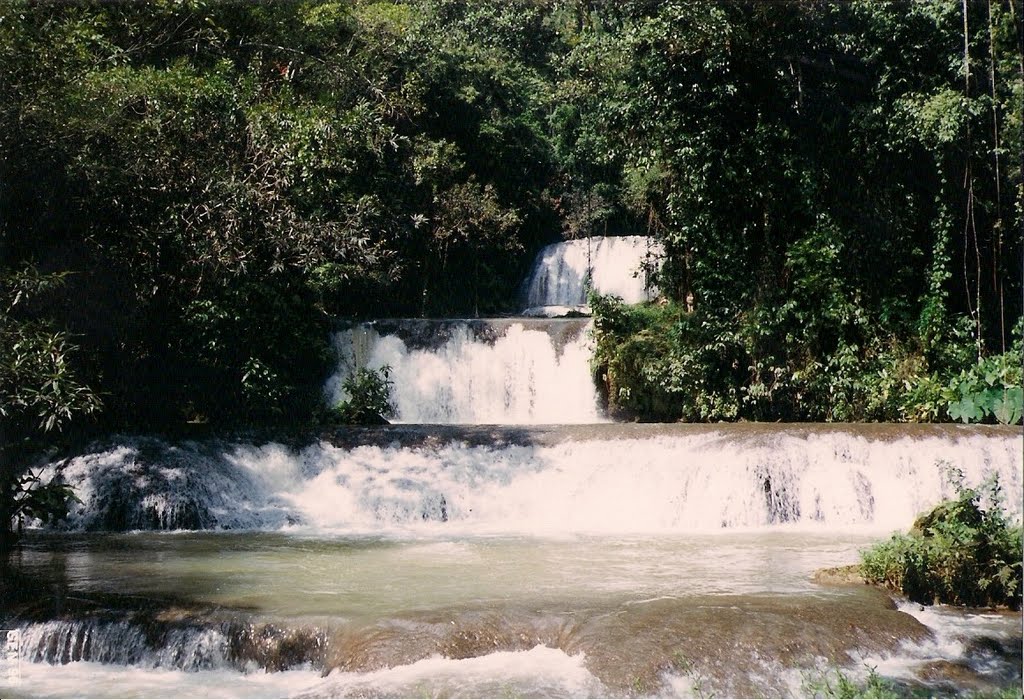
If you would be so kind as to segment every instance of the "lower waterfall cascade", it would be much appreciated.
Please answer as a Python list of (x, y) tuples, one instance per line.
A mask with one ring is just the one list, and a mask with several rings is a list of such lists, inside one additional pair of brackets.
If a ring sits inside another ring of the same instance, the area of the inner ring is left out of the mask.
[[(769, 430), (741, 426), (608, 426), (606, 431), (564, 429), (539, 433), (535, 444), (528, 429), (508, 434), (511, 445), (471, 445), (458, 440), (408, 447), (392, 444), (337, 447), (322, 441), (297, 450), (278, 444), (169, 444), (153, 439), (136, 439), (49, 467), (75, 489), (83, 503), (72, 508), (68, 526), (79, 530), (270, 529), (301, 526), (316, 530), (370, 532), (445, 527), (463, 532), (566, 533), (700, 532), (785, 526), (824, 530), (853, 528), (902, 529), (922, 511), (953, 494), (947, 464), (961, 469), (970, 485), (996, 474), (1006, 494), (1022, 493), (1020, 437), (1015, 429), (925, 426), (885, 429), (774, 427)], [(1020, 518), (1020, 500), (1010, 498), (1009, 511)], [(398, 440), (397, 426), (386, 437)]]
[(545, 426), (394, 426), (341, 430), (304, 442), (170, 441), (149, 437), (117, 437), (43, 469), (74, 488), (80, 500), (61, 529), (31, 529), (12, 569), (0, 578), (0, 627), (8, 631), (9, 659), (0, 680), (1, 694), (202, 697), (530, 696), (547, 697), (805, 696), (809, 681), (839, 670), (857, 680), (875, 667), (905, 692), (943, 693), (952, 688), (987, 694), (1021, 681), (1020, 613), (997, 611), (918, 610), (870, 586), (819, 586), (813, 571), (854, 562), (860, 549), (889, 532), (906, 529), (917, 514), (953, 494), (957, 468), (971, 487), (998, 478), (1010, 517), (1020, 523), (1024, 459), (1019, 428), (945, 425), (675, 425), (604, 424)]

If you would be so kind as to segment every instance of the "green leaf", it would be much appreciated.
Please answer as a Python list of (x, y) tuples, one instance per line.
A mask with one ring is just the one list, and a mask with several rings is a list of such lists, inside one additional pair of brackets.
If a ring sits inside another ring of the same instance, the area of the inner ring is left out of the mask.
[(1024, 389), (1018, 387), (1004, 391), (993, 407), (992, 412), (997, 421), (1003, 424), (1014, 425), (1021, 421), (1024, 410)]
[(992, 388), (976, 394), (973, 398), (976, 403), (984, 414), (992, 414), (996, 405), (1003, 401), (1005, 391), (1001, 388)]
[(966, 423), (979, 420), (984, 416), (979, 407), (974, 401), (972, 397), (966, 397), (958, 401), (952, 402), (948, 407), (948, 413), (953, 420), (959, 421)]

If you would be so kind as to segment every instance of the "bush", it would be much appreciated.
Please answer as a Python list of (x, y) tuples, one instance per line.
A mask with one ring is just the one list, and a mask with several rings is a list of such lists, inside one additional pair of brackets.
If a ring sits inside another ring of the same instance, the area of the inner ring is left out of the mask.
[(785, 304), (778, 310), (763, 306), (732, 318), (711, 310), (691, 309), (670, 301), (630, 305), (615, 296), (590, 295), (596, 340), (592, 366), (612, 417), (625, 420), (702, 422), (732, 420), (941, 422), (1020, 424), (1024, 415), (1024, 374), (1020, 362), (1024, 351), (1024, 321), (1016, 327), (1014, 345), (1005, 353), (987, 356), (963, 355), (960, 341), (954, 338), (942, 347), (944, 360), (932, 361), (915, 339), (902, 338), (890, 329), (875, 330), (864, 320), (849, 337), (834, 337), (827, 341), (788, 318)]
[(54, 478), (44, 484), (39, 475), (30, 471), (20, 478), (14, 500), (13, 518), (17, 521), (19, 533), (27, 521), (39, 520), (44, 525), (66, 518), (73, 503), (81, 503), (80, 499), (76, 496), (72, 487)]
[(992, 477), (978, 490), (964, 486), (962, 471), (949, 469), (957, 493), (956, 498), (945, 501), (917, 519), (909, 534), (897, 534), (861, 553), (861, 571), (866, 580), (899, 591), (915, 602), (923, 604), (942, 603), (971, 606), (988, 606), (1005, 605), (1015, 610), (1021, 607), (1022, 528), (1011, 524), (1003, 508), (1001, 491), (997, 478)]
[(362, 368), (356, 370), (354, 374), (344, 380), (343, 387), (350, 398), (338, 404), (332, 411), (332, 417), (339, 422), (347, 424), (366, 425), (375, 425), (388, 423), (387, 418), (392, 416), (396, 410), (390, 399), (390, 390), (393, 383), (390, 378), (391, 368), (386, 365), (377, 370)]

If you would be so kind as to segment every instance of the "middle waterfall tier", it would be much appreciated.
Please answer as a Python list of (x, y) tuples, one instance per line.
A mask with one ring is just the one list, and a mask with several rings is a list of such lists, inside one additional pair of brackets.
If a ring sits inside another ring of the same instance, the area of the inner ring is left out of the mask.
[(378, 369), (389, 366), (393, 383), (391, 397), (396, 409), (393, 423), (490, 424), (598, 423), (605, 422), (589, 364), (591, 354), (590, 319), (571, 319), (381, 320), (356, 325), (334, 335), (338, 360), (337, 370), (324, 387), (330, 401), (335, 404), (348, 398), (343, 383), (358, 368)]

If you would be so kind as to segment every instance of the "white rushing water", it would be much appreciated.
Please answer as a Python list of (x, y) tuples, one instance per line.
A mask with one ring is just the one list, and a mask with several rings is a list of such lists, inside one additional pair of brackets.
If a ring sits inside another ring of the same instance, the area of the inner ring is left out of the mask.
[(271, 673), (260, 671), (241, 673), (233, 669), (204, 670), (191, 672), (172, 669), (113, 665), (95, 662), (74, 662), (64, 665), (25, 663), (8, 679), (0, 678), (0, 694), (4, 697), (74, 698), (78, 697), (101, 698), (286, 698), (305, 688), (315, 688), (321, 680), (319, 671), (299, 670)]
[(587, 312), (587, 294), (589, 289), (605, 294), (618, 295), (628, 304), (651, 300), (656, 293), (649, 281), (650, 269), (656, 267), (661, 257), (661, 247), (651, 237), (634, 235), (617, 237), (593, 237), (561, 242), (546, 246), (538, 253), (530, 276), (525, 285), (525, 315), (554, 316), (571, 311)]
[[(622, 697), (624, 678), (614, 659), (640, 658), (626, 670), (627, 694), (648, 697), (750, 697), (750, 684), (772, 697), (807, 697), (810, 683), (838, 672), (862, 681), (871, 667), (888, 677), (942, 689), (933, 672), (944, 664), (962, 666), (1003, 688), (1020, 681), (1012, 650), (1020, 645), (1020, 615), (901, 605), (901, 610), (927, 624), (925, 636), (890, 647), (849, 648), (852, 663), (818, 652), (821, 633), (844, 636), (847, 616), (869, 629), (880, 604), (868, 595), (861, 607), (846, 607), (871, 589), (858, 585), (849, 592), (815, 586), (807, 579), (815, 567), (849, 560), (856, 552), (849, 538), (795, 535), (699, 538), (691, 552), (686, 539), (645, 538), (619, 542), (596, 539), (559, 542), (539, 540), (429, 540), (396, 546), (275, 536), (256, 546), (251, 538), (220, 534), (136, 535), (121, 538), (121, 545), (82, 550), (70, 565), (73, 586), (110, 577), (126, 594), (155, 600), (159, 593), (196, 589), (196, 581), (217, 581), (200, 595), (224, 611), (240, 605), (303, 624), (309, 615), (332, 615), (339, 627), (326, 638), (335, 662), (370, 652), (362, 661), (329, 665), (301, 661), (269, 674), (259, 662), (230, 658), (239, 637), (210, 628), (79, 620), (30, 623), (21, 627), (19, 661), (7, 678), (0, 672), (0, 696), (80, 697)], [(658, 653), (654, 676), (630, 683), (651, 652)], [(742, 643), (744, 639), (794, 637), (762, 649)], [(581, 549), (591, 568), (557, 565)], [(786, 645), (806, 648), (796, 662), (778, 656)], [(710, 625), (729, 629), (723, 640), (698, 627)], [(282, 649), (295, 649), (295, 636), (281, 631)], [(346, 622), (353, 618), (378, 620), (366, 627)], [(250, 637), (262, 647), (268, 639), (259, 631)], [(459, 588), (446, 596), (435, 590), (445, 585)], [(550, 560), (549, 571), (538, 571), (537, 560)], [(801, 620), (784, 627), (782, 617), (795, 615)], [(497, 566), (493, 580), (480, 572)], [(709, 637), (722, 647), (705, 647)], [(368, 581), (352, 569), (366, 569)]]
[(570, 656), (561, 650), (538, 646), (526, 651), (498, 652), (474, 658), (454, 659), (435, 656), (409, 664), (366, 673), (333, 672), (321, 685), (300, 692), (299, 697), (427, 697), (448, 698), (555, 697), (604, 697), (608, 695), (601, 682), (586, 669), (584, 654)]
[[(17, 644), (0, 649), (0, 696), (183, 697), (417, 697), (802, 696), (810, 679), (838, 671), (860, 680), (871, 667), (919, 692), (986, 693), (1020, 682), (1020, 615), (890, 606), (885, 595), (868, 586), (822, 587), (812, 578), (817, 568), (846, 565), (881, 534), (907, 529), (917, 515), (956, 493), (957, 469), (968, 487), (999, 481), (1011, 519), (1021, 521), (1024, 466), (1021, 430), (981, 426), (617, 425), (603, 419), (589, 363), (592, 348), (587, 319), (394, 320), (359, 324), (335, 335), (339, 366), (323, 390), (334, 403), (348, 399), (343, 382), (359, 368), (390, 368), (397, 422), (428, 425), (342, 430), (306, 445), (120, 438), (43, 468), (42, 478), (59, 477), (79, 496), (61, 533), (31, 532), (12, 572), (45, 591), (0, 615)], [(659, 262), (660, 248), (643, 236), (563, 242), (541, 250), (524, 290), (528, 317), (585, 311), (588, 288), (636, 302), (652, 299), (646, 273)]]
[(0, 689), (9, 688), (13, 696), (59, 697), (167, 697), (301, 697), (487, 698), (514, 697), (608, 697), (600, 681), (585, 668), (583, 654), (571, 656), (560, 650), (539, 646), (527, 651), (499, 652), (474, 658), (454, 659), (435, 656), (404, 665), (368, 672), (333, 672), (323, 679), (319, 671), (295, 670), (272, 673), (256, 670), (245, 673), (227, 669), (210, 669), (191, 672), (162, 668), (113, 666), (94, 662), (74, 662), (63, 665), (23, 663), (14, 682), (5, 683), (0, 677)]
[[(604, 421), (590, 363), (593, 345), (586, 320), (540, 321), (526, 318), (517, 320), (392, 320), (360, 324), (335, 334), (337, 368), (323, 390), (333, 405), (349, 398), (343, 383), (358, 369), (390, 367), (395, 414), (390, 420), (399, 423), (481, 424), (578, 424)], [(586, 296), (589, 289), (622, 297), (629, 304), (651, 299), (654, 291), (648, 282), (650, 269), (660, 257), (660, 247), (647, 236), (583, 238), (547, 246), (539, 253), (525, 286), (525, 316), (560, 316), (572, 311), (589, 313)]]
[(487, 424), (593, 423), (603, 421), (590, 368), (591, 343), (586, 322), (563, 322), (565, 338), (548, 328), (531, 327), (525, 322), (502, 323), (476, 322), (443, 322), (444, 338), (428, 337), (426, 347), (407, 344), (397, 332), (380, 334), (374, 325), (366, 324), (338, 333), (334, 339), (338, 358), (337, 372), (330, 378), (324, 391), (334, 405), (349, 398), (343, 384), (355, 369), (391, 367), (392, 397), (397, 413), (390, 419), (397, 423)]
[(1014, 517), (1020, 518), (1022, 483), (1021, 439), (1015, 432), (972, 428), (917, 428), (905, 436), (861, 434), (854, 428), (810, 431), (780, 427), (767, 431), (707, 427), (683, 432), (665, 428), (660, 435), (631, 439), (625, 427), (607, 426), (624, 435), (613, 439), (593, 438), (549, 440), (544, 444), (472, 446), (457, 441), (417, 447), (365, 446), (347, 449), (320, 442), (298, 450), (281, 445), (197, 444), (168, 445), (155, 440), (137, 440), (72, 459), (58, 468), (84, 502), (73, 509), (70, 524), (77, 529), (279, 529), (286, 526), (341, 533), (459, 532), (464, 533), (680, 533), (782, 527), (829, 531), (905, 529), (921, 512), (954, 494), (947, 465), (958, 467), (973, 486), (997, 474)]
[(64, 664), (81, 661), (193, 671), (227, 666), (227, 640), (219, 631), (210, 629), (201, 630), (185, 629), (172, 630), (163, 635), (160, 647), (154, 648), (149, 644), (144, 628), (123, 620), (111, 621), (79, 620), (56, 620), (28, 625), (21, 630), (19, 642), (21, 659), (35, 663)]

